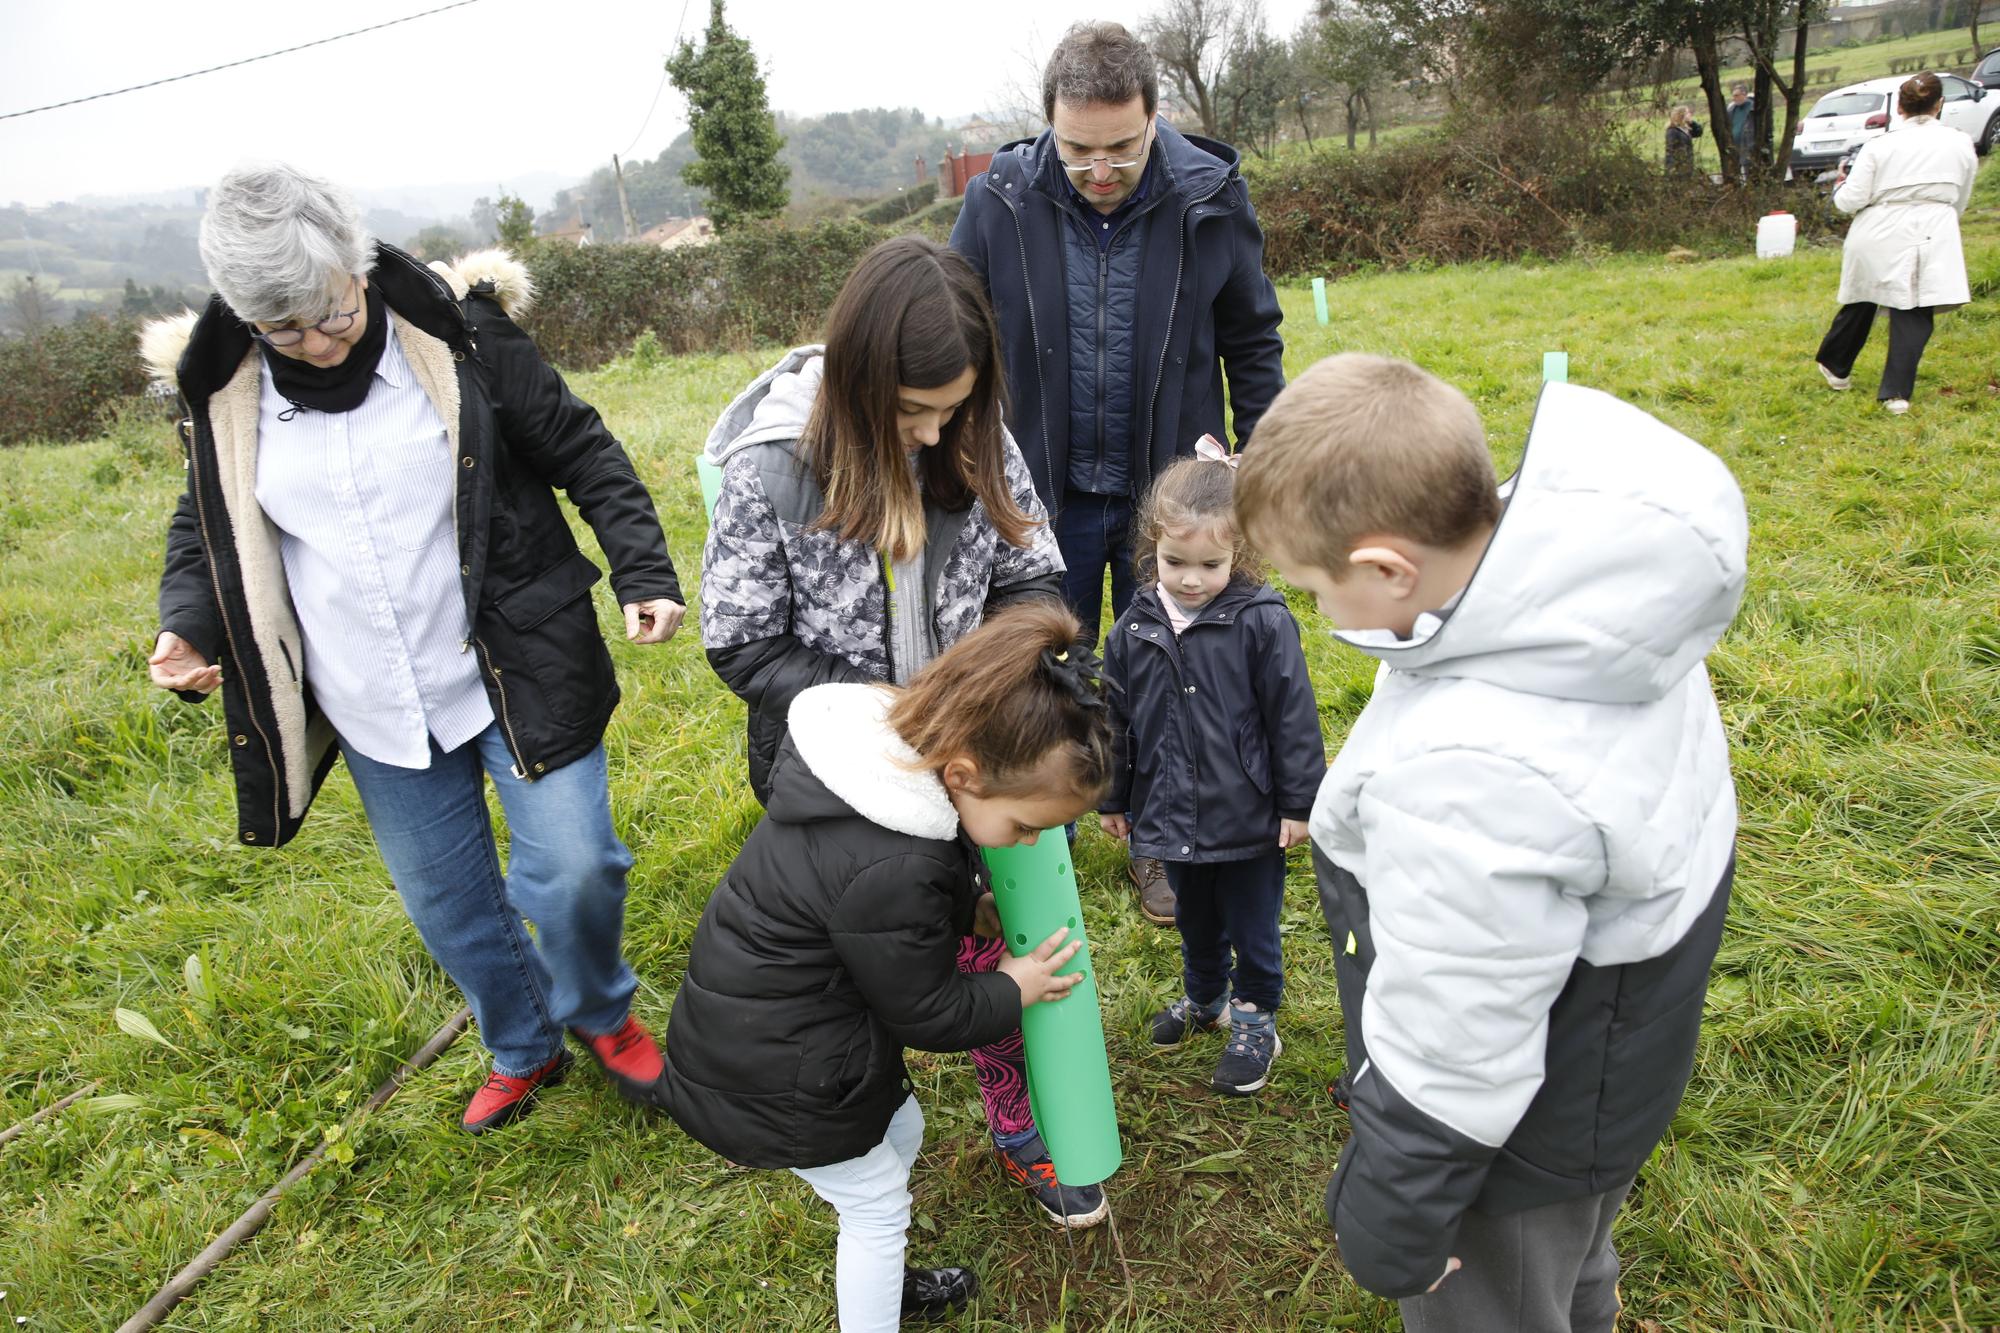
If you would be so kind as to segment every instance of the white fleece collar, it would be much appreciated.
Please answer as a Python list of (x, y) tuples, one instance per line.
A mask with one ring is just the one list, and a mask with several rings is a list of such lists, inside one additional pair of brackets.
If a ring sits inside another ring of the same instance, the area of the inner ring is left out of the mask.
[(893, 831), (937, 841), (957, 837), (958, 817), (945, 788), (932, 771), (914, 767), (918, 756), (889, 726), (886, 716), (894, 695), (882, 686), (854, 683), (833, 683), (811, 687), (796, 696), (789, 714), (789, 731), (800, 756), (817, 779), (865, 819)]

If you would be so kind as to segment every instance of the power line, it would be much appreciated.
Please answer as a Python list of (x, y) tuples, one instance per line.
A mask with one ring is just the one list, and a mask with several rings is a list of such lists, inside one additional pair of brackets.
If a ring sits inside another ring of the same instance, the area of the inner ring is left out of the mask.
[[(662, 74), (644, 121), (632, 141), (620, 156), (629, 157), (631, 151), (645, 132), (669, 77), (664, 59)], [(682, 9), (671, 48), (677, 50), (689, 2), (684, 0)]]
[(451, 4), (313, 41), (191, 72), (110, 91), (9, 113), (0, 113), (0, 120), (14, 118), (115, 96), (224, 70), (323, 45), (405, 23), (479, 2), (479, 0), (456, 0)]

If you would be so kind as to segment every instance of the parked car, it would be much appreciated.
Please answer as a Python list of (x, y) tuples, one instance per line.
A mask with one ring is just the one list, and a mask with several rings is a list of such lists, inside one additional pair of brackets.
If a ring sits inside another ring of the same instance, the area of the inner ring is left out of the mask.
[[(1891, 76), (1846, 86), (1824, 95), (1807, 114), (1792, 145), (1790, 165), (1795, 176), (1807, 176), (1836, 167), (1843, 158), (1850, 158), (1866, 141), (1890, 130), (1894, 122), (1897, 92), (1908, 76)], [(1980, 155), (1989, 152), (2000, 129), (2000, 89), (1989, 95), (1988, 89), (1951, 73), (1937, 73), (1945, 95), (1939, 119), (1971, 136)]]
[(2000, 88), (2000, 47), (1988, 52), (1976, 63), (1967, 76), (1969, 81), (1991, 90)]

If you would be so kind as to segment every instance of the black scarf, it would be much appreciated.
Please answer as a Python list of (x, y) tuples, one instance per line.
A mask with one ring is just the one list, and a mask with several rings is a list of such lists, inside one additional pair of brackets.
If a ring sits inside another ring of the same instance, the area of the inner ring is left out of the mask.
[(303, 408), (325, 413), (345, 413), (358, 407), (367, 397), (374, 372), (386, 346), (388, 323), (384, 304), (373, 283), (365, 288), (366, 330), (341, 363), (325, 368), (286, 355), (260, 342), (260, 347), (277, 390), (292, 406), (283, 418), (287, 419)]

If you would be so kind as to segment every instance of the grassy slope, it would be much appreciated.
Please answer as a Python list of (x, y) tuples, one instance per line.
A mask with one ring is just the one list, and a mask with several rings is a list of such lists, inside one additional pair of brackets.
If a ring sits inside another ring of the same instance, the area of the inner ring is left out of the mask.
[[(1567, 348), (1575, 379), (1629, 396), (1724, 454), (1743, 482), (1753, 515), (1753, 580), (1738, 624), (1710, 662), (1733, 736), (1744, 808), (1742, 868), (1694, 1086), (1619, 1230), (1631, 1312), (1669, 1330), (1972, 1327), (2000, 1321), (2000, 1078), (1996, 1078), (1995, 879), (2000, 873), (2000, 468), (1995, 468), (2000, 190), (1988, 172), (1967, 248), (1987, 300), (1941, 320), (1911, 417), (1889, 420), (1863, 394), (1827, 394), (1808, 361), (1833, 301), (1837, 254), (1673, 267), (1652, 259), (1379, 276), (1335, 286), (1333, 327), (1317, 327), (1306, 292), (1285, 292), (1292, 368), (1344, 347), (1411, 355), (1466, 387), (1486, 414), (1503, 465), (1519, 453), (1543, 348)], [(344, 776), (330, 782), (301, 840), (279, 856), (231, 847), (230, 794), (214, 711), (185, 708), (142, 683), (160, 535), (180, 479), (164, 429), (132, 423), (103, 442), (0, 452), (0, 663), (9, 685), (0, 731), (0, 1123), (10, 1123), (92, 1077), (140, 1102), (79, 1109), (0, 1150), (0, 1311), (40, 1328), (108, 1327), (136, 1308), (458, 1004), (402, 918)], [(825, 1327), (831, 1320), (832, 1216), (789, 1176), (730, 1172), (672, 1128), (621, 1106), (590, 1076), (558, 1091), (519, 1129), (475, 1143), (450, 1126), (482, 1063), (468, 1040), (410, 1086), (173, 1317), (176, 1329), (459, 1327), (527, 1310), (540, 1328)], [(1175, 942), (1131, 911), (1111, 845), (1091, 835), (1080, 849), (1128, 1149), (1114, 1192), (1135, 1302), (1104, 1231), (1069, 1241), (1034, 1223), (985, 1161), (973, 1082), (960, 1057), (913, 1062), (931, 1126), (916, 1183), (915, 1256), (974, 1263), (989, 1292), (965, 1327), (1395, 1328), (1394, 1311), (1346, 1282), (1318, 1213), (1319, 1192), (1344, 1123), (1321, 1089), (1338, 1068), (1338, 1023), (1325, 933), (1301, 868), (1286, 911), (1292, 981), (1285, 1056), (1263, 1101), (1225, 1104), (1203, 1091), (1213, 1044), (1157, 1056), (1136, 1035), (1143, 1015), (1175, 989)], [(705, 893), (755, 815), (740, 775), (740, 717), (686, 635), (662, 650), (617, 649), (627, 697), (610, 734), (617, 817), (637, 855), (628, 935), (647, 1017), (662, 1019)], [(721, 355), (580, 378), (653, 480), (683, 568), (695, 566), (701, 527), (689, 451), (759, 358)], [(1313, 631), (1307, 639), (1330, 743), (1365, 702), (1373, 665)], [(121, 1034), (114, 1005), (146, 1013), (173, 1047)]]

